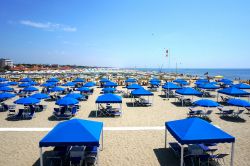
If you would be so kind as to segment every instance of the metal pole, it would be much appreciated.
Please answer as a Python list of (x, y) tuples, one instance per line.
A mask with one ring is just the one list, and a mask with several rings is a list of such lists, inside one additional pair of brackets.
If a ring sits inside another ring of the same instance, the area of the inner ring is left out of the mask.
[(167, 148), (167, 129), (165, 129), (165, 148)]
[(104, 132), (103, 134), (104, 130), (102, 130), (102, 146), (101, 150), (103, 150), (104, 146)]
[(234, 154), (234, 143), (233, 141), (231, 148), (231, 159), (230, 166), (233, 166)]
[(180, 166), (183, 166), (184, 161), (183, 160), (184, 152), (184, 148), (182, 144), (181, 147), (181, 159)]
[(40, 151), (40, 166), (43, 166), (43, 151), (41, 146)]

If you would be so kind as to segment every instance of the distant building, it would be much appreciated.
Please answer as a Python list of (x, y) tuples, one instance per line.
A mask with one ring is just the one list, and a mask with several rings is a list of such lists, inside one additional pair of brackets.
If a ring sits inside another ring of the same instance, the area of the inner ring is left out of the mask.
[(13, 61), (9, 59), (7, 59), (1, 58), (0, 61), (0, 68), (3, 68), (7, 66), (12, 67), (13, 67)]

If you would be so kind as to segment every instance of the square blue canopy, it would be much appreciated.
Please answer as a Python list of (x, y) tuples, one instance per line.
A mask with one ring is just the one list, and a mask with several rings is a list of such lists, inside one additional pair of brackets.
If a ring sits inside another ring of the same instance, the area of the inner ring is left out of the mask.
[(102, 122), (98, 122), (86, 120), (78, 119), (73, 119), (68, 121), (62, 122), (56, 125), (39, 143), (39, 147), (60, 146), (97, 146), (101, 145), (99, 143), (101, 135), (103, 128), (103, 124)]
[(102, 95), (97, 98), (96, 103), (122, 103), (122, 97), (111, 93), (107, 93), (107, 94)]
[(202, 144), (211, 143), (230, 143), (235, 142), (235, 137), (232, 136), (228, 134), (222, 130), (209, 123), (206, 121), (199, 118), (189, 118), (185, 119), (167, 122), (165, 124), (166, 128), (177, 141), (181, 144), (199, 144), (204, 143)]
[(153, 96), (154, 94), (148, 90), (147, 90), (143, 88), (139, 88), (141, 89), (136, 89), (131, 92), (131, 95), (136, 96)]
[(250, 95), (250, 93), (249, 92), (233, 87), (229, 87), (231, 88), (226, 88), (218, 91), (218, 93), (220, 93), (233, 96), (239, 96)]

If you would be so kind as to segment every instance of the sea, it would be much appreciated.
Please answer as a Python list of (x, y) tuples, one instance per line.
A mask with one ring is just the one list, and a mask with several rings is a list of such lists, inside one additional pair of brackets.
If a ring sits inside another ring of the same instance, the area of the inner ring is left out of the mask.
[(186, 69), (182, 68), (175, 70), (177, 69), (171, 69), (162, 68), (164, 69), (156, 68), (136, 68), (136, 70), (144, 71), (148, 71), (165, 72), (175, 73), (177, 72), (179, 74), (185, 74), (195, 76), (204, 77), (204, 76), (207, 72), (209, 76), (214, 76), (221, 75), (228, 79), (235, 80), (250, 80), (250, 68), (248, 69), (210, 69), (212, 68), (207, 69), (203, 68), (204, 69), (190, 68)]

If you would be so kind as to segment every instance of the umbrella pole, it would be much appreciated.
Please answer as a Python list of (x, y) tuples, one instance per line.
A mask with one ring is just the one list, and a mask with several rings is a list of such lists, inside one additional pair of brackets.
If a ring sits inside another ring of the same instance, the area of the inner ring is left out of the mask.
[(183, 160), (184, 152), (184, 148), (182, 144), (181, 147), (181, 159), (180, 166), (183, 166), (184, 160), (183, 162), (184, 158)]
[(165, 129), (165, 148), (167, 148), (167, 129)]
[(41, 146), (40, 151), (40, 166), (43, 166), (43, 151)]
[(234, 142), (232, 143), (231, 152), (231, 159), (230, 166), (233, 166), (234, 154)]

